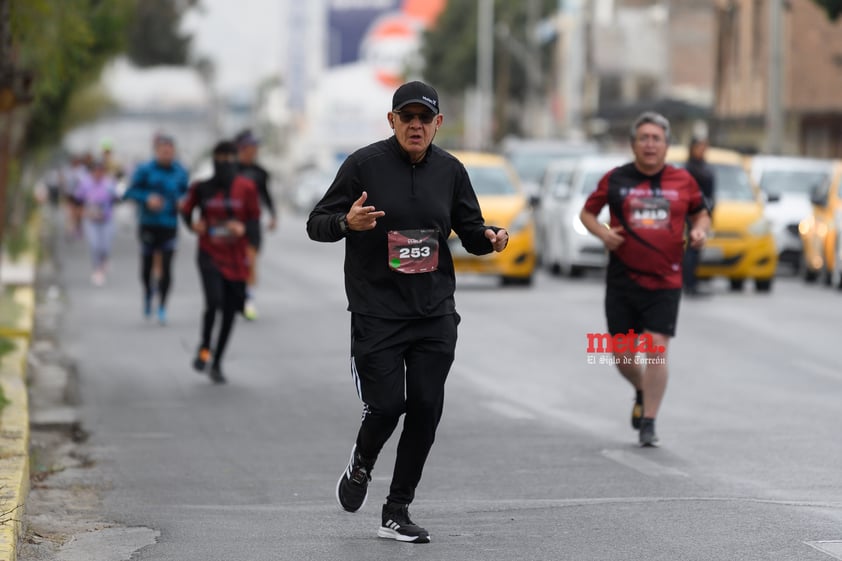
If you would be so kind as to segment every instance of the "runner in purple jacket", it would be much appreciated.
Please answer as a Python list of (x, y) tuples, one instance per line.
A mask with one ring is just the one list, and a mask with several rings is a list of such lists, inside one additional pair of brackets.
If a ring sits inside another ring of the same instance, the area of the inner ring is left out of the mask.
[(74, 197), (83, 209), (83, 228), (90, 249), (93, 268), (91, 279), (94, 285), (101, 286), (105, 283), (106, 271), (114, 233), (113, 216), (113, 203), (119, 199), (116, 192), (116, 186), (113, 178), (106, 173), (103, 161), (96, 161), (92, 168), (91, 174), (81, 180), (74, 195)]

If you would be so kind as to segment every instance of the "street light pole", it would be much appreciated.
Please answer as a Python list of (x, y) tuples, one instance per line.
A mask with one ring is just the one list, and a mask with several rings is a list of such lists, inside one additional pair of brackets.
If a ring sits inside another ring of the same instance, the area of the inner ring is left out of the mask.
[(477, 52), (477, 94), (478, 98), (476, 120), (478, 131), (477, 145), (479, 149), (487, 149), (490, 144), (489, 139), (491, 135), (491, 126), (493, 119), (493, 60), (494, 20), (494, 0), (478, 0)]
[(566, 134), (573, 137), (581, 136), (583, 129), (583, 100), (584, 80), (587, 48), (583, 31), (583, 8), (581, 0), (559, 0), (559, 10), (563, 17), (564, 29), (563, 36), (564, 52), (562, 76), (562, 92), (564, 103), (564, 121)]
[(768, 68), (766, 130), (767, 135), (766, 144), (767, 153), (775, 155), (782, 153), (783, 141), (782, 75), (783, 55), (782, 34), (783, 0), (769, 0), (769, 53)]

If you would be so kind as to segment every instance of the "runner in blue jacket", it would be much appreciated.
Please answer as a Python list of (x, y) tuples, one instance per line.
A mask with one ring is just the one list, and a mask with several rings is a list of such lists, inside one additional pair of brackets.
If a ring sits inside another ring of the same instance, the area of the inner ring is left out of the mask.
[[(159, 323), (166, 324), (166, 303), (171, 284), (171, 263), (176, 248), (180, 199), (186, 194), (188, 186), (188, 172), (175, 158), (175, 144), (172, 136), (156, 135), (154, 142), (155, 157), (150, 161), (139, 166), (134, 173), (129, 187), (124, 195), (125, 199), (136, 201), (138, 209), (138, 233), (141, 249), (141, 278), (143, 285), (143, 308), (145, 317), (151, 317), (153, 309), (153, 296), (157, 291), (158, 297), (157, 315)], [(157, 282), (153, 281), (153, 262), (157, 270)]]

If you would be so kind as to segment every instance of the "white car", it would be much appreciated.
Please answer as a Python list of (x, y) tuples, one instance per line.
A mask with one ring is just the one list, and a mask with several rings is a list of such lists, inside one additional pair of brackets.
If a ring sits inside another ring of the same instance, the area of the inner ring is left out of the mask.
[[(631, 156), (624, 154), (603, 154), (587, 156), (578, 159), (571, 175), (569, 187), (559, 183), (552, 194), (551, 210), (546, 217), (546, 242), (542, 262), (553, 274), (566, 274), (572, 276), (581, 276), (586, 270), (604, 268), (607, 264), (607, 253), (602, 242), (588, 231), (578, 217), (588, 196), (595, 190), (600, 179), (610, 170), (631, 161)], [(609, 211), (606, 205), (598, 216), (599, 221), (605, 223), (609, 222)]]
[(798, 228), (801, 221), (813, 214), (810, 198), (812, 192), (826, 187), (831, 180), (833, 163), (831, 160), (796, 157), (758, 155), (751, 158), (751, 177), (766, 196), (765, 215), (770, 220), (779, 256), (779, 262), (788, 264), (796, 274), (803, 263), (802, 242)]
[(551, 161), (548, 165), (538, 191), (537, 202), (534, 208), (534, 218), (536, 234), (536, 249), (541, 260), (547, 246), (548, 224), (558, 212), (557, 208), (561, 200), (569, 190), (573, 172), (577, 163), (578, 158), (564, 158)]

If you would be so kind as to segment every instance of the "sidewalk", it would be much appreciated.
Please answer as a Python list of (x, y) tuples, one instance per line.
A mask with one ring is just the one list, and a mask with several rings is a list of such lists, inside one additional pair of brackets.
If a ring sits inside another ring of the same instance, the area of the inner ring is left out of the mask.
[(22, 519), (29, 488), (29, 408), (27, 386), (27, 367), (34, 322), (35, 298), (34, 280), (39, 240), (40, 218), (32, 222), (30, 229), (35, 250), (13, 261), (6, 255), (0, 256), (0, 383), (7, 402), (0, 413), (0, 561), (16, 561), (22, 528)]

